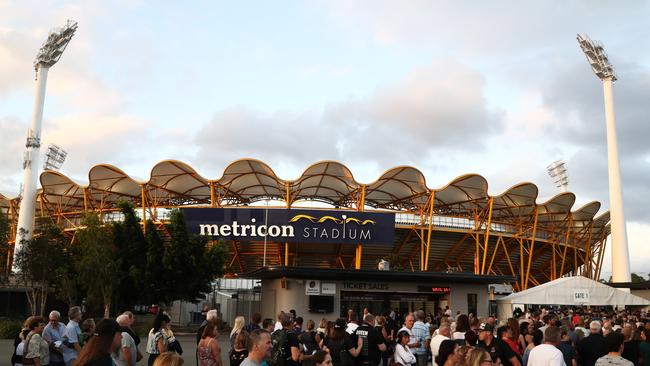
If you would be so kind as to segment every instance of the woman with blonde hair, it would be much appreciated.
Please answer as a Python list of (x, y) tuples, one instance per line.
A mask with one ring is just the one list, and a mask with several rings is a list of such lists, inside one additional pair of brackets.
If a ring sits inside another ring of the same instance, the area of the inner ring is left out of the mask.
[(245, 330), (243, 330), (238, 333), (235, 343), (233, 351), (229, 354), (230, 366), (238, 366), (248, 357), (249, 335)]
[(485, 366), (493, 364), (490, 354), (484, 349), (480, 347), (472, 347), (466, 355), (464, 365), (469, 366)]
[(175, 352), (170, 351), (166, 352), (160, 354), (154, 361), (153, 366), (182, 366), (184, 362), (180, 355)]
[(231, 353), (234, 349), (237, 335), (241, 332), (245, 325), (245, 318), (242, 316), (237, 316), (234, 320), (233, 328), (232, 329), (230, 335), (230, 351)]

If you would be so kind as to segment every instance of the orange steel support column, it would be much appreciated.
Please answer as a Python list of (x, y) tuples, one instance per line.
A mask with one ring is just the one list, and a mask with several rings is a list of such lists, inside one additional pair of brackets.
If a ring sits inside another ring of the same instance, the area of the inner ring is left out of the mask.
[(285, 242), (285, 250), (284, 265), (285, 267), (289, 265), (289, 243), (287, 242)]
[[(585, 253), (589, 256), (588, 260), (589, 258), (587, 269), (588, 273), (590, 274), (592, 273), (591, 268), (591, 255), (590, 257), (591, 249), (591, 236), (592, 232), (593, 220), (591, 226), (590, 224), (588, 239), (585, 248)], [(598, 280), (597, 278), (593, 278), (591, 279)]]
[(88, 187), (87, 187), (83, 189), (84, 207), (84, 212), (87, 212), (88, 208)]
[[(567, 252), (572, 225), (572, 216), (573, 215), (569, 214), (569, 222), (568, 222), (564, 245), (565, 245), (562, 257), (561, 265), (560, 270), (560, 275), (561, 277), (564, 273), (564, 269)], [(575, 239), (574, 241), (574, 246), (575, 244)]]
[(419, 235), (420, 239), (420, 243), (419, 270), (423, 272), (424, 266), (424, 255), (425, 249), (424, 228), (425, 222), (424, 213), (424, 209), (420, 209), (420, 233)]
[(216, 207), (216, 200), (215, 183), (214, 181), (210, 181), (209, 183), (210, 193), (210, 205), (212, 208)]
[(357, 246), (357, 250), (355, 264), (355, 269), (360, 269), (361, 265), (362, 248), (361, 244), (358, 244)]
[(430, 250), (430, 244), (432, 229), (432, 219), (435, 200), (435, 195), (434, 191), (431, 191), (429, 199), (428, 231), (426, 245), (426, 250), (424, 266), (424, 271), (428, 271), (429, 256)]
[(143, 232), (146, 233), (146, 208), (145, 195), (145, 191), (144, 184), (141, 184), (141, 203), (143, 228)]
[[(358, 243), (357, 245), (355, 259), (355, 269), (359, 270), (361, 267), (362, 248), (362, 244)], [(366, 186), (362, 184), (361, 189), (361, 198), (359, 204), (356, 211), (363, 212), (365, 208), (365, 192)]]
[[(524, 279), (523, 288), (524, 290), (528, 288), (528, 283), (530, 275), (530, 270), (534, 248), (536, 236), (536, 231), (538, 219), (538, 211), (536, 207), (535, 210), (535, 216), (532, 235), (531, 244), (529, 251), (528, 264), (527, 264), (525, 280)], [(523, 256), (523, 251), (522, 254)]]
[(491, 222), (493, 203), (493, 199), (494, 198), (490, 197), (489, 202), (489, 210), (486, 230), (485, 233), (485, 238), (483, 250), (483, 255), (481, 269), (481, 274), (485, 274), (485, 268), (487, 257), (490, 233), (491, 226)]
[(291, 207), (291, 196), (289, 182), (285, 182), (285, 199), (286, 207), (289, 208)]
[(477, 214), (475, 212), (474, 217), (474, 227), (472, 236), (474, 237), (475, 241), (475, 246), (474, 267), (474, 273), (479, 275), (480, 271), (480, 263), (479, 265), (480, 250), (479, 245), (480, 247), (479, 241), (478, 226), (477, 222), (478, 224), (479, 219)]

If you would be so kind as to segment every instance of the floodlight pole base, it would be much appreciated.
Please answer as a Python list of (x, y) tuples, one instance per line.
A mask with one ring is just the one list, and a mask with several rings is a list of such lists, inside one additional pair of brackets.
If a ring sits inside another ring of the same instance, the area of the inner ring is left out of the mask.
[(624, 214), (620, 170), (620, 165), (618, 153), (616, 127), (613, 92), (613, 82), (612, 78), (605, 78), (603, 82), (607, 137), (609, 190), (611, 222), (611, 242), (612, 264), (612, 278), (613, 282), (631, 282), (629, 251), (628, 247)]
[(28, 132), (27, 140), (23, 164), (23, 190), (21, 193), (21, 197), (14, 250), (14, 258), (12, 268), (12, 272), (17, 272), (17, 268), (15, 259), (17, 255), (22, 249), (22, 241), (30, 239), (33, 233), (36, 201), (38, 172), (41, 138), (41, 133), (46, 87), (49, 66), (39, 65), (37, 69), (36, 90), (35, 99), (33, 108), (31, 129)]

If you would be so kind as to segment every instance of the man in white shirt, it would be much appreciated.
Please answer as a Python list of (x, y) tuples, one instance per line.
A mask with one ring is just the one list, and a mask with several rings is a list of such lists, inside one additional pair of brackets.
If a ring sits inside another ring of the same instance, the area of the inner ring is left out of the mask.
[(434, 336), (431, 340), (430, 345), (432, 356), (432, 360), (433, 366), (437, 366), (434, 359), (438, 356), (439, 352), (440, 344), (445, 340), (449, 340), (451, 335), (451, 330), (449, 324), (443, 323), (438, 330), (438, 334)]
[(409, 313), (405, 318), (404, 322), (404, 326), (398, 331), (406, 331), (409, 335), (409, 342), (407, 346), (412, 349), (418, 347), (419, 343), (412, 331), (413, 326), (415, 322), (413, 314)]
[(530, 351), (527, 366), (566, 366), (564, 360), (562, 352), (557, 347), (561, 340), (561, 329), (554, 326), (548, 326), (544, 333), (544, 343), (535, 347)]
[(136, 366), (138, 351), (134, 340), (125, 329), (129, 327), (130, 321), (128, 315), (122, 314), (115, 319), (122, 329), (122, 339), (120, 347), (111, 355), (116, 366)]

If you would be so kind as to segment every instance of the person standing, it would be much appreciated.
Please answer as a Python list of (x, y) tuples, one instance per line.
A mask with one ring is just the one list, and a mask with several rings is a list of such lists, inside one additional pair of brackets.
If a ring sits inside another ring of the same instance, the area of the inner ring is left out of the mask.
[(24, 348), (22, 364), (25, 365), (32, 364), (36, 366), (44, 366), (49, 365), (50, 359), (49, 344), (42, 338), (42, 334), (45, 327), (45, 320), (39, 316), (30, 317), (28, 326), (30, 331), (27, 336)]
[(255, 330), (260, 328), (260, 324), (262, 321), (262, 317), (260, 313), (256, 312), (251, 315), (251, 322), (244, 327), (245, 331), (250, 334), (251, 333)]
[(410, 313), (405, 316), (404, 320), (404, 324), (402, 328), (400, 328), (398, 332), (401, 331), (406, 331), (409, 335), (409, 340), (408, 347), (412, 350), (418, 346), (418, 342), (413, 333), (412, 330), (414, 323), (414, 316)]
[(378, 366), (381, 359), (381, 352), (386, 351), (386, 345), (383, 337), (375, 328), (375, 316), (369, 313), (365, 317), (363, 323), (352, 333), (362, 340), (363, 344), (360, 354), (357, 357), (357, 365), (362, 366)]
[(242, 366), (261, 366), (265, 359), (269, 359), (271, 356), (271, 348), (272, 350), (271, 338), (267, 330), (259, 329), (254, 331), (250, 334), (250, 338), (248, 350), (249, 350), (247, 358), (239, 365)]
[(359, 338), (356, 339), (356, 345), (352, 340), (351, 335), (346, 332), (346, 319), (342, 318), (338, 318), (323, 342), (323, 350), (329, 352), (332, 357), (332, 362), (334, 366), (347, 366), (351, 365), (360, 352), (363, 346), (363, 340)]
[[(641, 342), (639, 345), (639, 353), (642, 360), (641, 366), (650, 366), (650, 330), (644, 329), (641, 332)], [(650, 325), (650, 322), (646, 323)]]
[(497, 358), (497, 352), (495, 344), (494, 333), (493, 335), (494, 329), (489, 323), (482, 323), (479, 327), (479, 340), (478, 347), (483, 349), (487, 351), (491, 358), (492, 362), (496, 362)]
[(216, 326), (213, 322), (208, 322), (203, 331), (202, 337), (197, 346), (197, 359), (200, 366), (221, 366), (221, 351), (219, 343), (217, 340), (217, 331)]
[(443, 323), (438, 329), (438, 334), (434, 336), (431, 340), (430, 345), (432, 356), (432, 362), (433, 366), (438, 366), (435, 360), (439, 353), (440, 344), (445, 340), (449, 340), (451, 335), (451, 329), (448, 323)]
[(575, 349), (572, 344), (569, 334), (569, 331), (565, 327), (561, 327), (561, 341), (557, 348), (562, 352), (564, 360), (566, 366), (577, 366), (577, 357)]
[(416, 357), (418, 366), (427, 366), (428, 356), (427, 352), (431, 338), (428, 326), (424, 323), (425, 318), (425, 314), (423, 310), (419, 310), (415, 312), (416, 322), (413, 324), (412, 333), (414, 336), (418, 345), (411, 350)]
[(114, 366), (111, 354), (118, 350), (121, 344), (122, 330), (116, 321), (112, 319), (103, 319), (97, 324), (96, 331), (96, 335), (89, 339), (88, 343), (82, 349), (74, 363), (74, 366)]
[(121, 336), (121, 343), (117, 350), (114, 351), (112, 355), (113, 360), (116, 366), (135, 366), (138, 359), (138, 350), (135, 341), (127, 331), (126, 331), (131, 323), (131, 322), (127, 314), (123, 314), (118, 316), (116, 320), (122, 333)]
[(168, 345), (168, 341), (163, 332), (167, 326), (171, 319), (163, 312), (159, 310), (154, 320), (153, 326), (148, 335), (146, 351), (149, 355), (148, 362), (148, 366), (152, 366), (158, 356), (167, 351)]
[(245, 318), (242, 316), (237, 316), (234, 320), (233, 328), (232, 329), (230, 333), (230, 346), (229, 353), (233, 351), (235, 345), (235, 341), (237, 336), (243, 329), (246, 324), (245, 322)]
[(60, 312), (54, 310), (49, 313), (49, 322), (45, 327), (43, 333), (43, 338), (49, 343), (50, 355), (50, 366), (64, 366), (62, 350), (63, 346), (63, 338), (65, 327), (60, 321)]
[(248, 332), (244, 330), (239, 332), (235, 341), (234, 349), (230, 352), (229, 356), (230, 366), (239, 366), (248, 355), (248, 346), (247, 344), (249, 336)]
[(510, 341), (511, 335), (511, 331), (510, 327), (506, 325), (507, 326), (502, 326), (497, 329), (497, 339), (495, 339), (495, 345), (498, 358), (504, 366), (521, 366), (521, 360), (514, 348), (510, 346), (508, 342)]
[(81, 345), (79, 344), (79, 340), (81, 333), (80, 325), (79, 324), (82, 318), (82, 312), (80, 306), (74, 306), (69, 309), (68, 313), (69, 321), (65, 329), (63, 337), (63, 359), (66, 365), (67, 366), (71, 366), (81, 350)]
[(615, 331), (612, 331), (606, 336), (604, 338), (605, 347), (607, 354), (597, 359), (594, 366), (606, 366), (610, 365), (623, 366), (634, 366), (634, 363), (621, 357), (621, 353), (623, 349), (624, 337), (623, 335)]
[(597, 359), (607, 354), (605, 347), (604, 337), (601, 333), (602, 324), (598, 321), (591, 321), (589, 328), (589, 335), (578, 342), (577, 348), (578, 358), (578, 364), (582, 366), (594, 366)]
[(202, 323), (197, 331), (196, 337), (196, 341), (197, 345), (201, 340), (203, 335), (203, 332), (208, 323), (212, 323), (216, 326), (218, 318), (218, 312), (214, 309), (212, 309), (206, 312), (206, 318)]
[(395, 347), (394, 358), (394, 362), (402, 366), (408, 366), (415, 365), (417, 362), (416, 356), (412, 353), (410, 349), (407, 345), (409, 340), (409, 336), (408, 332), (404, 331), (400, 331), (397, 335), (397, 343)]
[(530, 352), (527, 364), (529, 366), (566, 366), (564, 360), (563, 353), (556, 347), (560, 344), (561, 336), (561, 331), (558, 327), (552, 326), (548, 326), (544, 333), (544, 343), (533, 348)]

